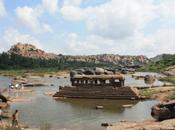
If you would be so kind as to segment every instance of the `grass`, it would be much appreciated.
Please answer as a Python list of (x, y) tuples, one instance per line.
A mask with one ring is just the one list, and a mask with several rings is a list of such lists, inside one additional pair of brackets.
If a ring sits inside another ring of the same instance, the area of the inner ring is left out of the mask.
[[(22, 130), (22, 128), (20, 127), (12, 127), (11, 125), (7, 124), (3, 126), (0, 125), (0, 130)], [(37, 130), (59, 130), (57, 129), (52, 128), (50, 124), (46, 123), (42, 125), (41, 125), (39, 129)]]
[(172, 94), (167, 96), (167, 99), (170, 100), (174, 100), (175, 98), (175, 90)]
[(137, 71), (146, 72), (155, 72), (160, 73), (164, 71), (165, 67), (153, 64), (150, 64), (146, 65), (138, 69)]
[(159, 80), (164, 81), (170, 82), (174, 84), (175, 84), (175, 76), (169, 76), (162, 78)]
[(15, 69), (11, 70), (0, 70), (0, 75), (9, 76), (14, 76), (12, 77), (19, 76), (24, 76), (28, 74), (33, 75), (44, 76), (42, 75), (49, 74), (57, 74), (66, 72), (69, 70), (59, 70), (52, 68), (54, 69), (50, 68), (48, 69), (44, 69), (40, 68), (42, 69), (19, 69), (13, 70)]
[(5, 125), (7, 126), (0, 126), (0, 130), (23, 130), (19, 127), (13, 127), (9, 125)]
[(153, 89), (148, 89), (150, 88), (146, 89), (143, 89), (139, 90), (139, 94), (140, 96), (144, 96), (148, 98), (150, 98), (152, 95), (157, 93), (157, 91)]

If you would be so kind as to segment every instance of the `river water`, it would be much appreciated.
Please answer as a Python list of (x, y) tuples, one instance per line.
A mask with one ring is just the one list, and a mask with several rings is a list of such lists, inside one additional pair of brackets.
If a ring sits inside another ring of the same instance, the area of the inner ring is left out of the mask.
[[(70, 85), (69, 78), (63, 78), (57, 79), (56, 77), (48, 78), (42, 78), (43, 82), (47, 83), (54, 84), (54, 86), (49, 86), (33, 88), (33, 92), (17, 93), (17, 96), (20, 95), (31, 100), (32, 101), (26, 102), (20, 102), (11, 104), (9, 109), (13, 112), (17, 108), (20, 112), (20, 121), (30, 126), (34, 127), (38, 127), (46, 123), (51, 125), (51, 126), (59, 129), (64, 128), (74, 130), (98, 130), (105, 129), (101, 127), (101, 123), (107, 122), (111, 124), (123, 120), (136, 121), (140, 121), (149, 119), (153, 119), (150, 115), (151, 107), (158, 102), (156, 101), (138, 101), (116, 100), (105, 100), (83, 99), (73, 99), (55, 100), (48, 96), (44, 95), (44, 92), (52, 91), (57, 91), (60, 85)], [(143, 81), (135, 80), (130, 75), (126, 75), (126, 85), (144, 86), (145, 85)], [(0, 88), (4, 88), (8, 87), (8, 83), (12, 80), (8, 77), (4, 77), (0, 76)], [(98, 105), (103, 105), (105, 109), (97, 110), (93, 108)], [(124, 108), (121, 106), (126, 104), (134, 104), (134, 106), (130, 108)], [(159, 81), (155, 81), (153, 85), (162, 85), (163, 83)], [(136, 73), (142, 75), (149, 74), (147, 73)], [(152, 73), (150, 73), (156, 75), (158, 74)]]

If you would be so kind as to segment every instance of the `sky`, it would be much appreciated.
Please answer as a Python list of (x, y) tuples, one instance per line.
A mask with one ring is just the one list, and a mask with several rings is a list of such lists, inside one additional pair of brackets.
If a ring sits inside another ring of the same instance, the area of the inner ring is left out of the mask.
[(175, 0), (0, 0), (0, 52), (7, 51), (10, 47), (18, 42), (32, 44), (45, 51), (60, 54), (80, 55), (103, 54), (137, 55), (144, 55), (151, 57), (164, 53), (175, 54)]

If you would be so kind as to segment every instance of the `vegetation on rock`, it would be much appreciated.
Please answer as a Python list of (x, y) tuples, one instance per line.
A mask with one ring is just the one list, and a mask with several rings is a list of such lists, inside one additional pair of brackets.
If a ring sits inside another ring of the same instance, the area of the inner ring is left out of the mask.
[(174, 66), (175, 64), (175, 54), (171, 55), (172, 54), (164, 54), (162, 55), (160, 60), (153, 62), (155, 61), (153, 61), (139, 69), (141, 71), (148, 71), (157, 72), (161, 72), (165, 71), (166, 68), (172, 66)]

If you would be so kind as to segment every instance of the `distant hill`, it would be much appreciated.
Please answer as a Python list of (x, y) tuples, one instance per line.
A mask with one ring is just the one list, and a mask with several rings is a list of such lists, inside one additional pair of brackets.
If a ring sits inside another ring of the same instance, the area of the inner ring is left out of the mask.
[(149, 63), (150, 61), (147, 57), (142, 55), (136, 56), (123, 55), (111, 54), (88, 55), (76, 55), (78, 56), (67, 55), (48, 53), (42, 50), (37, 48), (33, 45), (31, 44), (27, 44), (17, 43), (10, 48), (8, 52), (3, 52), (5, 53), (0, 54), (0, 69), (15, 68), (44, 68), (55, 67), (60, 69), (69, 68), (90, 67), (102, 66), (107, 67), (123, 67), (138, 66), (142, 66)]
[(14, 53), (15, 54), (26, 57), (33, 58), (38, 59), (36, 58), (45, 59), (53, 59), (57, 58), (57, 55), (52, 53), (47, 53), (44, 51), (35, 47), (35, 46), (31, 44), (26, 44), (18, 43), (14, 45), (13, 45), (8, 52), (10, 54)]
[(74, 56), (62, 55), (61, 58), (65, 59), (67, 61), (72, 61), (83, 62), (87, 62), (100, 63), (111, 64), (121, 66), (131, 66), (138, 65), (142, 66), (143, 65), (149, 63), (150, 60), (145, 56), (141, 55), (137, 56), (133, 56), (125, 55), (126, 56), (111, 54), (102, 54), (98, 55), (94, 55), (80, 56), (82, 55)]
[(162, 54), (158, 55), (152, 58), (150, 58), (151, 62), (157, 62), (163, 59), (163, 55), (164, 55), (166, 54)]
[(170, 67), (170, 68), (175, 65), (175, 54), (161, 54), (163, 55), (159, 55), (151, 59), (152, 62), (151, 62), (143, 67), (142, 66), (141, 70), (148, 71), (153, 71), (162, 72), (166, 70), (166, 69)]

